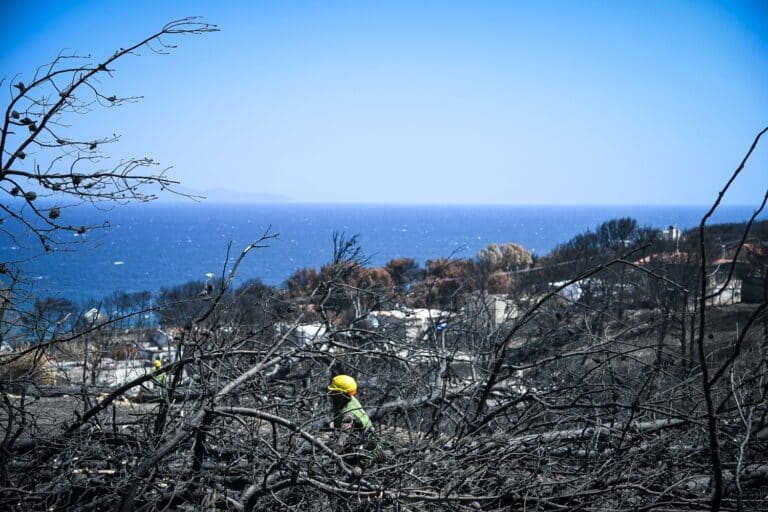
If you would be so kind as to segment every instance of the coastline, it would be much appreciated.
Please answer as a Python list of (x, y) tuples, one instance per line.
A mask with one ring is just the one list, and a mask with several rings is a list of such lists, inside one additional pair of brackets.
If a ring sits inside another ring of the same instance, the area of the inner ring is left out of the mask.
[[(557, 206), (504, 206), (372, 205), (268, 204), (234, 205), (149, 203), (116, 208), (105, 212), (73, 212), (73, 223), (109, 219), (111, 227), (72, 238), (73, 243), (52, 254), (25, 261), (23, 266), (34, 292), (70, 298), (77, 301), (96, 300), (117, 291), (136, 292), (146, 290), (157, 292), (160, 288), (205, 278), (208, 273), (219, 275), (245, 245), (268, 230), (279, 235), (267, 248), (253, 252), (243, 263), (235, 284), (256, 278), (271, 286), (279, 286), (296, 270), (307, 267), (319, 268), (331, 258), (333, 231), (360, 235), (361, 248), (372, 266), (382, 265), (393, 258), (410, 256), (422, 265), (429, 259), (450, 257), (469, 258), (491, 243), (516, 242), (532, 250), (538, 256), (545, 255), (558, 244), (609, 219), (628, 216), (637, 219), (639, 224), (661, 228), (672, 224), (684, 230), (697, 224), (704, 207), (690, 206), (669, 207)], [(712, 222), (744, 221), (751, 212), (751, 207), (725, 207)], [(7, 261), (24, 260), (23, 249), (13, 249), (6, 240), (0, 247), (0, 260)]]

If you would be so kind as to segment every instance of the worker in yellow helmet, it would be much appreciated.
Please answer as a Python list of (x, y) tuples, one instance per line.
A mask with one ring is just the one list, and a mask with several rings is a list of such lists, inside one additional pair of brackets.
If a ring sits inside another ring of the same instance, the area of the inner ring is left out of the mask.
[(153, 380), (160, 386), (164, 386), (166, 376), (165, 372), (159, 371), (162, 366), (162, 361), (159, 359), (155, 359), (153, 365), (154, 363)]
[[(337, 452), (343, 452), (354, 451), (358, 448), (369, 450), (376, 444), (374, 438), (374, 429), (369, 417), (356, 397), (357, 391), (357, 383), (354, 378), (348, 375), (336, 375), (328, 387), (330, 401), (333, 414), (333, 426), (339, 433), (336, 442)], [(351, 463), (370, 462), (369, 458), (364, 462), (358, 458)]]

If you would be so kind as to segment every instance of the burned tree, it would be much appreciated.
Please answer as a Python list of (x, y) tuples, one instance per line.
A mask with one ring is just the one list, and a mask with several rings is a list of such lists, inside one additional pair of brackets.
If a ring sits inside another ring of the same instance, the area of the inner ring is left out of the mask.
[(103, 148), (120, 140), (118, 135), (84, 137), (71, 131), (70, 123), (98, 108), (114, 108), (140, 98), (118, 96), (106, 90), (101, 80), (110, 77), (121, 60), (144, 50), (160, 54), (167, 53), (174, 47), (171, 41), (178, 37), (216, 31), (216, 27), (193, 18), (187, 18), (167, 24), (159, 31), (132, 45), (120, 49), (102, 61), (92, 62), (91, 58), (62, 52), (51, 63), (41, 66), (25, 81), (15, 77), (0, 82), (9, 88), (10, 97), (4, 112), (2, 132), (0, 136), (0, 190), (7, 195), (0, 206), (5, 215), (5, 223), (13, 222), (25, 227), (35, 235), (44, 249), (49, 251), (58, 240), (55, 236), (58, 231), (84, 232), (89, 226), (73, 226), (67, 222), (67, 208), (83, 202), (106, 202), (145, 201), (155, 198), (154, 191), (145, 188), (154, 184), (161, 190), (172, 191), (177, 182), (166, 176), (165, 171), (153, 171), (159, 164), (148, 158), (126, 158), (111, 166), (104, 156)]

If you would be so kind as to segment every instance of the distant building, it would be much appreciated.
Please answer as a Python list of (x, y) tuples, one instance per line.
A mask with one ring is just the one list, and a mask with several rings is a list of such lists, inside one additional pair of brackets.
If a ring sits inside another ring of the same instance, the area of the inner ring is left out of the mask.
[(148, 342), (156, 347), (161, 348), (168, 347), (171, 340), (168, 334), (163, 331), (159, 329), (150, 333)]
[(446, 325), (455, 315), (437, 309), (417, 308), (407, 308), (403, 310), (373, 311), (370, 315), (378, 321), (378, 329), (382, 329), (396, 337), (400, 336), (409, 341), (421, 341), (431, 332), (445, 329)]
[(92, 308), (83, 314), (83, 319), (90, 325), (100, 325), (105, 323), (109, 320), (109, 316), (104, 312), (96, 308)]
[(96, 369), (90, 367), (84, 368), (82, 362), (70, 361), (56, 362), (55, 367), (55, 379), (57, 384), (82, 385), (84, 378), (88, 384), (108, 387), (120, 385), (142, 376), (147, 373), (147, 366), (144, 361), (115, 361), (105, 357)]
[(676, 265), (684, 264), (684, 265), (689, 263), (689, 255), (687, 252), (676, 251), (672, 252), (662, 252), (649, 255), (639, 259), (633, 262), (634, 265), (643, 266), (655, 264)]
[(296, 346), (303, 347), (313, 342), (327, 340), (327, 330), (325, 326), (319, 322), (313, 323), (296, 325), (284, 322), (275, 324), (274, 329), (276, 335), (280, 337), (286, 336), (288, 340)]
[(679, 241), (681, 236), (681, 231), (675, 226), (671, 225), (667, 228), (661, 230), (659, 235), (661, 240), (675, 242)]
[(745, 259), (749, 262), (749, 268), (747, 273), (743, 278), (742, 301), (752, 303), (761, 303), (768, 300), (768, 242), (755, 242), (753, 243), (747, 243), (743, 245)]
[[(559, 295), (569, 301), (574, 302), (579, 301), (583, 294), (583, 290), (581, 285), (579, 282), (575, 282), (568, 285), (564, 287), (558, 291), (558, 295)], [(551, 287), (557, 288), (563, 286), (568, 281), (561, 281), (559, 282), (549, 283)]]

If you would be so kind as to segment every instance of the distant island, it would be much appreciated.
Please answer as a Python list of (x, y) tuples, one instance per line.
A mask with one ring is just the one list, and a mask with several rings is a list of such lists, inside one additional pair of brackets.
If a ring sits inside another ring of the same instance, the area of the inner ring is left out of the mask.
[(188, 196), (200, 198), (207, 203), (233, 203), (237, 204), (256, 203), (286, 203), (293, 202), (292, 198), (283, 195), (257, 192), (240, 191), (224, 188), (219, 188), (200, 190), (181, 186), (173, 189), (181, 195), (163, 194), (158, 196), (157, 202), (161, 203), (172, 202), (188, 201)]

